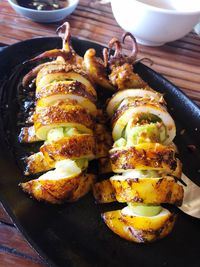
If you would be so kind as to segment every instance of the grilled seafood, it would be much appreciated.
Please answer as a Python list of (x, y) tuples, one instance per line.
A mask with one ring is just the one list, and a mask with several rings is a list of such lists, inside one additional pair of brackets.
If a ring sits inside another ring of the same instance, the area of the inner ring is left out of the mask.
[(115, 38), (110, 41), (109, 48), (116, 47), (114, 55), (109, 55), (108, 48), (104, 53), (104, 63), (110, 71), (108, 78), (111, 84), (118, 90), (108, 102), (106, 111), (111, 120), (112, 128), (112, 135), (114, 142), (113, 146), (109, 153), (112, 170), (116, 174), (109, 179), (96, 183), (93, 188), (93, 193), (97, 202), (102, 203), (107, 203), (115, 201), (129, 204), (121, 210), (105, 212), (102, 216), (105, 222), (110, 229), (121, 237), (134, 242), (151, 242), (164, 237), (170, 233), (175, 222), (176, 216), (171, 212), (161, 206), (161, 204), (165, 203), (177, 205), (181, 205), (183, 198), (183, 186), (176, 182), (181, 178), (182, 166), (180, 161), (177, 157), (177, 150), (173, 142), (176, 132), (176, 128), (173, 120), (167, 110), (165, 101), (162, 95), (151, 88), (134, 72), (134, 64), (136, 60), (137, 49), (137, 45), (134, 38), (130, 33), (123, 36), (123, 43), (127, 35), (131, 37), (133, 44), (133, 51), (130, 57), (123, 55), (121, 43)]
[(32, 126), (22, 128), (19, 138), (21, 142), (28, 143), (43, 141), (40, 151), (26, 158), (26, 166), (25, 175), (36, 174), (42, 172), (46, 172), (37, 179), (20, 184), (23, 190), (37, 199), (53, 203), (61, 203), (64, 201), (72, 202), (77, 200), (88, 192), (95, 180), (95, 175), (87, 173), (88, 162), (96, 158), (103, 158), (108, 157), (107, 143), (104, 143), (105, 138), (100, 137), (99, 131), (105, 133), (100, 124), (96, 124), (95, 118), (99, 114), (96, 105), (97, 94), (93, 83), (84, 68), (85, 64), (83, 58), (76, 54), (72, 47), (68, 22), (64, 23), (58, 30), (58, 34), (63, 40), (63, 48), (45, 52), (29, 61), (36, 62), (39, 60), (50, 57), (56, 58), (53, 61), (41, 64), (29, 72), (23, 79), (23, 85), (26, 86), (31, 79), (35, 78), (36, 91), (35, 95), (36, 99), (35, 112), (28, 121), (33, 123)]
[(74, 161), (70, 160), (57, 161), (54, 171), (50, 171), (42, 175), (37, 179), (29, 181), (25, 183), (20, 184), (24, 191), (28, 193), (38, 200), (42, 200), (54, 204), (58, 204), (64, 201), (70, 202), (75, 201), (84, 195), (89, 191), (91, 187), (94, 182), (94, 175), (85, 173), (81, 170)]
[[(46, 172), (37, 179), (19, 184), (23, 190), (38, 200), (58, 204), (65, 201), (72, 202), (85, 195), (92, 187), (94, 196), (98, 203), (108, 203), (116, 201), (128, 204), (121, 210), (110, 211), (102, 214), (104, 221), (111, 230), (123, 238), (136, 242), (151, 242), (169, 235), (174, 225), (177, 216), (160, 205), (166, 203), (176, 205), (181, 205), (183, 198), (183, 187), (178, 182), (181, 176), (182, 164), (178, 158), (176, 146), (172, 143), (177, 131), (174, 122), (168, 111), (163, 95), (155, 91), (133, 71), (138, 49), (134, 37), (127, 33), (123, 37), (123, 43), (129, 35), (133, 42), (133, 50), (130, 56), (125, 56), (122, 52), (122, 45), (116, 38), (112, 39), (103, 51), (104, 61), (96, 57), (96, 51), (92, 49), (87, 50), (83, 58), (76, 54), (71, 44), (69, 26), (66, 22), (58, 30), (58, 34), (63, 38), (63, 48), (45, 52), (29, 61), (33, 62), (50, 57), (55, 58), (53, 61), (41, 64), (29, 72), (23, 79), (23, 86), (27, 85), (31, 79), (35, 78), (36, 90), (36, 102), (34, 114), (27, 120), (34, 125), (22, 128), (19, 138), (21, 142), (29, 143), (36, 142), (44, 142), (38, 152), (26, 158), (26, 175)], [(96, 105), (97, 95), (94, 84), (98, 85), (111, 91), (118, 90), (108, 102), (106, 110), (112, 126), (112, 137), (108, 132), (106, 126), (101, 124), (105, 120)], [(95, 184), (95, 175), (87, 172), (89, 160), (99, 159), (99, 173), (104, 175), (113, 172), (110, 178)], [(116, 50), (113, 57), (108, 50), (115, 46)]]
[(175, 222), (176, 216), (168, 211), (169, 210), (164, 209), (157, 215), (151, 217), (149, 216), (143, 217), (145, 216), (138, 216), (135, 212), (135, 215), (132, 211), (130, 207), (126, 207), (122, 210), (118, 210), (107, 212), (103, 214), (103, 218), (109, 228), (113, 230), (117, 234), (123, 238), (132, 241), (139, 243), (143, 243), (150, 242), (163, 238), (168, 235), (171, 231), (173, 227)]
[(114, 45), (116, 48), (115, 52), (113, 56), (112, 55), (108, 56), (108, 49), (104, 49), (104, 59), (105, 63), (109, 68), (111, 72), (109, 76), (109, 79), (112, 85), (119, 90), (131, 88), (143, 88), (147, 85), (146, 84), (139, 76), (139, 75), (133, 72), (133, 63), (135, 62), (138, 49), (137, 46), (136, 42), (134, 37), (128, 33), (125, 33), (122, 38), (123, 44), (126, 38), (126, 37), (130, 35), (133, 45), (132, 53), (129, 57), (122, 54), (122, 48), (121, 44), (118, 39), (114, 38), (113, 37), (107, 46), (111, 49)]
[(84, 66), (88, 74), (93, 81), (95, 83), (99, 85), (104, 88), (106, 88), (113, 91), (115, 89), (107, 78), (107, 75), (104, 63), (101, 59), (96, 57), (96, 51), (93, 49), (88, 49), (85, 54), (84, 57)]

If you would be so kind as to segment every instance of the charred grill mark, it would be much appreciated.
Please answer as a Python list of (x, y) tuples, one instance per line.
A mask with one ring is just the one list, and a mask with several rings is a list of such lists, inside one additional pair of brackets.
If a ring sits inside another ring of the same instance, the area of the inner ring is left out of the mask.
[(94, 122), (94, 121), (91, 115), (83, 108), (79, 106), (71, 106), (63, 107), (62, 109), (58, 106), (49, 106), (51, 107), (44, 108), (39, 111), (41, 112), (36, 113), (34, 117), (34, 122), (40, 123), (42, 125), (46, 125), (54, 123), (66, 123), (64, 122), (71, 123), (78, 123), (82, 124), (91, 129), (93, 128)]
[(40, 149), (43, 154), (48, 154), (51, 159), (55, 161), (56, 159), (63, 158), (76, 158), (87, 157), (93, 155), (94, 157), (95, 153), (95, 141), (93, 136), (87, 135), (79, 135), (81, 136), (66, 137), (51, 144), (44, 144)]
[(134, 169), (135, 167), (131, 164), (125, 163), (121, 165), (121, 168), (124, 170)]
[(134, 202), (143, 203), (145, 201), (143, 199), (138, 197), (135, 197), (131, 200)]
[(68, 84), (60, 82), (61, 83), (57, 82), (58, 83), (48, 85), (44, 87), (36, 94), (36, 98), (37, 100), (41, 98), (47, 97), (53, 95), (61, 94), (64, 95), (71, 94), (80, 96), (84, 97), (88, 99), (92, 102), (94, 103), (96, 102), (96, 98), (94, 96), (87, 92), (86, 86), (77, 81), (74, 81)]
[(128, 108), (128, 106), (124, 106), (120, 109), (117, 109), (114, 113), (112, 117), (112, 128), (116, 122), (123, 114)]
[(144, 179), (140, 179), (136, 182), (129, 178), (125, 180), (111, 180), (112, 185), (116, 192), (116, 197), (119, 202), (132, 202), (143, 203), (147, 204), (158, 205), (161, 203), (168, 203), (172, 204), (177, 203), (183, 198), (183, 188), (175, 182), (171, 176), (167, 176), (160, 179), (155, 180), (151, 178), (147, 178), (148, 180)]
[(170, 202), (172, 194), (171, 190), (167, 192), (166, 197), (166, 202)]
[(35, 195), (35, 182), (34, 181), (30, 181), (26, 183), (20, 183), (19, 186), (22, 187), (23, 191), (29, 194), (31, 198), (35, 198), (39, 201), (43, 201), (50, 202), (54, 204), (59, 204), (62, 202), (55, 197), (47, 190), (41, 185), (37, 185), (37, 189), (36, 190), (39, 191), (39, 194)]
[(169, 217), (167, 221), (165, 221), (164, 225), (157, 230), (154, 230), (155, 240), (159, 238), (161, 236), (162, 232), (166, 231), (166, 228), (167, 230), (169, 224), (173, 223), (174, 225), (176, 217), (176, 216), (174, 213), (170, 216)]
[(143, 160), (145, 165), (149, 165), (149, 158), (147, 157), (147, 153), (143, 148), (139, 154), (137, 150), (136, 151), (137, 156), (139, 159), (140, 157), (142, 161)]
[(110, 153), (110, 158), (113, 164), (115, 164), (117, 162), (118, 158), (118, 152), (114, 152), (116, 153)]
[(150, 149), (147, 145), (147, 148), (134, 147), (130, 147), (126, 149), (122, 150), (118, 149), (112, 150), (110, 151), (110, 155), (111, 163), (117, 167), (125, 170), (130, 169), (138, 168), (138, 166), (149, 167), (157, 169), (160, 168), (166, 168), (171, 171), (171, 172), (175, 170), (177, 166), (177, 159), (175, 158), (175, 154), (173, 150), (170, 148), (164, 146), (160, 146), (156, 145)]
[[(57, 199), (60, 204), (63, 200), (68, 201), (73, 195), (74, 191), (78, 188), (80, 177), (77, 177), (73, 180), (69, 179), (69, 180), (62, 183), (62, 184), (63, 185), (58, 188), (57, 186), (53, 187), (51, 182), (46, 181), (43, 187), (44, 189), (48, 191), (48, 193), (52, 195), (53, 197)], [(66, 189), (67, 187), (67, 191)], [(59, 191), (59, 195), (58, 193)]]
[(169, 219), (165, 221), (163, 225), (158, 228), (157, 230), (150, 228), (147, 230), (142, 229), (140, 230), (135, 230), (133, 227), (129, 226), (128, 229), (131, 234), (138, 240), (143, 243), (144, 241), (144, 243), (149, 241), (147, 237), (146, 239), (147, 236), (152, 236), (151, 242), (152, 242), (158, 239), (162, 236), (162, 233), (164, 233), (168, 227), (168, 225), (175, 222), (176, 215), (174, 214), (173, 214), (168, 218)]
[(161, 178), (156, 182), (156, 186), (160, 186), (162, 184), (163, 180), (163, 178)]
[[(158, 109), (160, 109), (165, 110), (165, 106), (151, 98), (141, 98), (143, 97), (138, 98), (128, 97), (129, 98), (125, 98), (121, 103), (121, 105), (120, 109), (118, 108), (113, 115), (112, 120), (112, 127), (114, 126), (117, 121), (125, 112), (131, 108), (142, 106), (152, 107), (153, 108), (157, 110)], [(129, 99), (131, 99), (131, 101), (125, 101), (124, 105), (123, 102), (123, 101)], [(138, 121), (135, 121), (135, 125), (137, 122)], [(136, 115), (139, 116), (139, 115), (140, 114)]]
[(131, 218), (131, 216), (122, 215), (119, 219), (122, 222), (126, 225), (128, 230), (131, 234), (134, 237), (140, 242), (149, 242), (148, 237), (152, 236), (150, 241), (152, 242), (157, 239), (159, 239), (163, 232), (167, 229), (169, 224), (174, 222), (176, 217), (173, 213), (164, 223), (164, 224), (159, 227), (157, 230), (150, 228), (148, 230), (144, 229), (135, 229), (134, 226), (135, 225), (131, 226), (127, 217)]
[(142, 231), (138, 231), (134, 230), (135, 229), (129, 226), (127, 229), (128, 229), (128, 230), (131, 234), (131, 235), (141, 242), (143, 243), (148, 241), (147, 240), (143, 235)]
[(139, 183), (139, 178), (129, 178), (126, 180), (128, 185), (129, 185), (131, 188), (132, 184), (137, 183)]
[(110, 195), (111, 199), (116, 200), (116, 196), (115, 192), (112, 192)]
[(77, 140), (73, 140), (73, 143), (68, 145), (69, 144), (65, 144), (62, 148), (60, 152), (61, 156), (67, 157), (65, 156), (71, 156), (76, 155), (76, 157), (80, 157), (89, 153), (93, 153), (94, 155), (94, 150), (95, 146), (93, 142), (93, 144), (84, 142), (80, 142)]
[(170, 165), (172, 170), (174, 170), (175, 171), (177, 167), (177, 161), (175, 160), (173, 160)]
[(72, 71), (79, 74), (84, 77), (88, 80), (90, 81), (90, 80), (87, 74), (81, 69), (75, 65), (59, 64), (55, 64), (53, 65), (49, 64), (55, 68), (49, 69), (44, 67), (41, 71), (42, 72), (44, 76), (48, 74), (57, 73), (67, 73)]

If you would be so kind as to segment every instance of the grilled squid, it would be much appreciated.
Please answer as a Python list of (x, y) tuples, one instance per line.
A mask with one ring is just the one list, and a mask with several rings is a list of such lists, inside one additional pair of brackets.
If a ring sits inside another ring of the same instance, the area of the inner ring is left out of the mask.
[(102, 217), (109, 228), (115, 233), (125, 239), (139, 243), (144, 242), (151, 242), (164, 237), (170, 233), (175, 222), (176, 215), (160, 205), (165, 203), (177, 205), (181, 205), (183, 198), (183, 188), (181, 184), (177, 182), (181, 178), (182, 167), (181, 163), (177, 156), (177, 149), (173, 142), (176, 133), (176, 129), (174, 121), (167, 110), (166, 104), (162, 95), (151, 88), (134, 72), (134, 64), (136, 60), (137, 45), (133, 36), (126, 34), (123, 38), (123, 43), (127, 36), (131, 36), (133, 43), (133, 50), (130, 57), (123, 55), (121, 43), (117, 39), (113, 38), (109, 44), (109, 48), (116, 47), (114, 55), (109, 57), (108, 49), (105, 59), (107, 66), (110, 71), (109, 78), (110, 83), (118, 90), (108, 102), (106, 111), (111, 121), (112, 129), (113, 144), (112, 148), (109, 152), (110, 156), (110, 161), (112, 169), (115, 174), (108, 179), (101, 182), (96, 183), (93, 188), (94, 197), (98, 203), (107, 203), (115, 201), (128, 204), (121, 210), (110, 211), (103, 213)]
[(38, 200), (43, 200), (52, 203), (61, 203), (64, 201), (72, 202), (77, 200), (88, 192), (94, 182), (95, 178), (94, 174), (87, 173), (88, 162), (96, 158), (101, 158), (106, 152), (99, 153), (101, 146), (96, 144), (96, 132), (98, 127), (96, 127), (96, 119), (98, 112), (96, 105), (97, 94), (93, 83), (84, 69), (83, 58), (76, 54), (71, 45), (71, 41), (68, 23), (64, 23), (58, 30), (58, 34), (63, 38), (63, 48), (45, 52), (29, 61), (36, 62), (41, 59), (51, 57), (55, 58), (53, 61), (41, 64), (31, 71), (24, 77), (23, 82), (24, 87), (35, 76), (36, 93), (35, 91), (36, 103), (34, 113), (29, 121), (33, 122), (32, 126), (22, 128), (19, 138), (21, 142), (29, 143), (43, 141), (40, 151), (26, 158), (26, 175), (44, 173), (37, 179), (26, 182), (20, 184), (23, 190)]

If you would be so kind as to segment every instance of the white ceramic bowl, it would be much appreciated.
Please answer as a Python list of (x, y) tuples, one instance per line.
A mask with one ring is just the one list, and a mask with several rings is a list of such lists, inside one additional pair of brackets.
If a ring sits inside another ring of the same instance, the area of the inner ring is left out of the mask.
[(15, 11), (20, 14), (34, 21), (44, 23), (48, 23), (60, 21), (62, 20), (73, 12), (77, 6), (79, 2), (79, 0), (68, 0), (69, 4), (67, 7), (61, 9), (53, 10), (47, 11), (49, 10), (40, 10), (42, 11), (26, 8), (19, 5), (18, 4), (16, 0), (8, 0), (8, 1)]
[(113, 13), (116, 20), (121, 27), (125, 30), (132, 33), (136, 38), (138, 43), (151, 46), (159, 46), (164, 44), (164, 43), (173, 41), (181, 38), (191, 31), (195, 25), (199, 22), (200, 18), (200, 0), (122, 0), (111, 0), (111, 4)]

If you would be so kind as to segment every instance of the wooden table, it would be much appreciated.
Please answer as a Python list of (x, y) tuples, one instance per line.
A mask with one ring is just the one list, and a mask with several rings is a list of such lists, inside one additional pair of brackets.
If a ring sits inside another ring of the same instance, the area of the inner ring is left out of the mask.
[[(148, 47), (139, 45), (139, 58), (144, 57), (150, 57), (154, 62), (152, 68), (162, 74), (168, 79), (178, 86), (200, 106), (200, 38), (194, 33), (190, 33), (180, 40), (167, 44), (161, 47)], [(86, 39), (93, 40), (102, 44), (106, 45), (113, 36), (120, 38), (123, 31), (117, 24), (113, 17), (111, 9), (109, 5), (104, 5), (96, 4), (90, 0), (81, 0), (76, 11), (66, 20), (70, 22), (72, 34)], [(0, 204), (0, 267), (24, 266), (37, 267), (47, 266), (45, 263), (29, 245), (24, 239), (20, 232), (16, 229)], [(30, 21), (19, 15), (11, 8), (6, 0), (0, 0), (0, 43), (4, 43), (10, 45), (22, 40), (29, 39), (39, 36), (55, 36), (55, 30), (62, 23), (48, 24), (41, 24)], [(130, 52), (131, 47), (129, 42), (124, 49)]]

